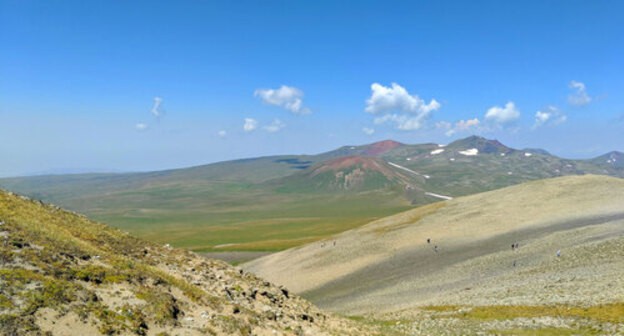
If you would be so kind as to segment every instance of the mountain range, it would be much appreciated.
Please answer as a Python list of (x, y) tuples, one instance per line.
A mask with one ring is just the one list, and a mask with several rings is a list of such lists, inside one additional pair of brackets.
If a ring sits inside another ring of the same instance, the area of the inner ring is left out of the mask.
[(141, 173), (51, 175), (0, 179), (1, 187), (78, 211), (149, 240), (202, 251), (227, 250), (279, 250), (317, 240), (359, 226), (376, 219), (421, 205), (545, 178), (569, 175), (598, 174), (624, 178), (624, 154), (615, 151), (590, 160), (575, 160), (560, 158), (540, 149), (513, 149), (495, 140), (473, 136), (444, 145), (430, 143), (411, 145), (388, 140), (360, 146), (344, 146), (335, 150), (315, 155), (283, 155), (230, 161), (182, 169)]

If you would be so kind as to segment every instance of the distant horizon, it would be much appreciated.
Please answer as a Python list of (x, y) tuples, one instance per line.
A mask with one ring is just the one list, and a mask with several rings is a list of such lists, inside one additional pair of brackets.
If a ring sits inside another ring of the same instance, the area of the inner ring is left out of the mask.
[(448, 143), (471, 134), (496, 139), (514, 148), (542, 148), (562, 158), (587, 159), (615, 150), (624, 151), (624, 78), (620, 74), (624, 66), (624, 2), (566, 0), (509, 2), (486, 0), (467, 2), (362, 1), (355, 3), (325, 1), (154, 2), (150, 1), (56, 2), (0, 0), (0, 44), (6, 52), (0, 54), (0, 153), (4, 158), (0, 176), (22, 176), (35, 172), (90, 169), (140, 172), (179, 168), (252, 157), (322, 152), (345, 145), (371, 143), (385, 138), (412, 144), (428, 142)]
[(332, 151), (343, 147), (360, 146), (364, 146), (386, 141), (393, 141), (398, 142), (404, 145), (420, 145), (430, 143), (442, 145), (447, 145), (453, 142), (466, 139), (474, 136), (486, 139), (492, 141), (498, 141), (502, 144), (515, 150), (545, 150), (550, 154), (563, 159), (582, 160), (588, 160), (613, 152), (624, 152), (617, 149), (609, 150), (603, 153), (591, 157), (579, 158), (560, 156), (546, 148), (536, 147), (528, 147), (520, 148), (509, 145), (497, 139), (493, 138), (482, 137), (477, 135), (469, 135), (462, 138), (458, 138), (447, 143), (431, 142), (433, 141), (418, 143), (409, 143), (393, 140), (395, 139), (383, 139), (367, 143), (357, 144), (345, 144), (340, 146), (314, 153), (291, 153), (271, 154), (252, 157), (243, 157), (183, 166), (178, 166), (131, 171), (126, 171), (117, 169), (70, 167), (62, 168), (54, 168), (47, 171), (42, 171), (29, 173), (22, 175), (0, 176), (0, 178), (10, 178), (29, 177), (44, 176), (67, 175), (96, 174), (117, 174), (144, 173), (183, 169), (208, 165), (232, 161), (262, 158), (265, 157), (295, 155), (316, 155)]

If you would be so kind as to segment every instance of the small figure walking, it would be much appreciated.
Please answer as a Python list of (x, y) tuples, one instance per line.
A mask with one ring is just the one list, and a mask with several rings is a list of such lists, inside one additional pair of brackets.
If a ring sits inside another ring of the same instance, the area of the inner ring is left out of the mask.
[(512, 246), (511, 247), (512, 251), (515, 249), (515, 243), (510, 245)]
[(438, 246), (436, 244), (434, 247), (434, 250), (437, 254), (438, 250)]
[(561, 255), (560, 249), (559, 251), (558, 249), (556, 253), (557, 257), (560, 257)]
[(431, 240), (430, 238), (427, 238), (427, 243), (430, 244)]

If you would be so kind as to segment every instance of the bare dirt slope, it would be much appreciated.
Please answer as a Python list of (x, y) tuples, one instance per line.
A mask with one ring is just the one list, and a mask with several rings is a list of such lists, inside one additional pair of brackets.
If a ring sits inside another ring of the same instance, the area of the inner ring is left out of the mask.
[[(433, 204), (373, 222), (359, 229), (346, 232), (332, 239), (281, 252), (244, 264), (243, 268), (291, 289), (327, 309), (349, 313), (373, 313), (379, 316), (385, 313), (403, 312), (427, 305), (534, 305), (557, 304), (589, 305), (624, 301), (624, 186), (624, 179), (599, 176), (575, 176), (536, 181), (489, 192)], [(518, 243), (520, 247), (512, 249), (513, 243)]]

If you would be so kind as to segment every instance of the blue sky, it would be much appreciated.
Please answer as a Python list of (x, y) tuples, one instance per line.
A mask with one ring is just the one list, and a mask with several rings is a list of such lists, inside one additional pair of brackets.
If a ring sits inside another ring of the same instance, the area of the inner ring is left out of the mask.
[(624, 3), (620, 1), (160, 1), (0, 1), (0, 153), (3, 158), (0, 176), (78, 169), (137, 171), (189, 166), (229, 159), (277, 154), (317, 153), (345, 145), (362, 144), (389, 138), (408, 143), (436, 142), (446, 143), (475, 133), (515, 147), (541, 147), (563, 157), (585, 158), (624, 148)]

